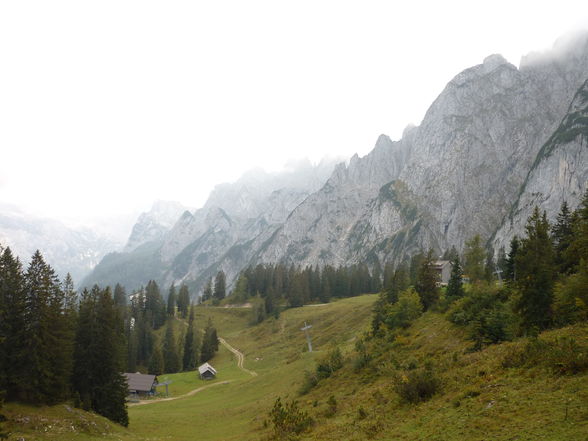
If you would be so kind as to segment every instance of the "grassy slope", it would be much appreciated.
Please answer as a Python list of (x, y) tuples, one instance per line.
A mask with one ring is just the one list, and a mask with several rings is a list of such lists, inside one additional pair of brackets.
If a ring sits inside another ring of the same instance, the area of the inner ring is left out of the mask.
[[(130, 426), (125, 429), (109, 423), (102, 418), (84, 413), (85, 418), (100, 425), (101, 431), (77, 429), (69, 434), (52, 434), (40, 426), (17, 424), (21, 429), (18, 434), (28, 440), (37, 439), (82, 440), (177, 440), (182, 441), (199, 440), (257, 440), (264, 436), (263, 421), (277, 396), (295, 397), (302, 381), (304, 369), (313, 369), (315, 357), (319, 357), (335, 342), (343, 348), (351, 348), (356, 335), (369, 325), (372, 305), (377, 296), (369, 295), (339, 301), (323, 306), (309, 306), (286, 311), (276, 320), (272, 318), (257, 326), (249, 326), (251, 311), (245, 309), (197, 308), (196, 320), (201, 328), (211, 318), (221, 337), (245, 354), (245, 367), (258, 373), (258, 377), (253, 377), (237, 368), (234, 355), (221, 346), (219, 352), (210, 363), (220, 372), (215, 382), (230, 381), (229, 384), (216, 386), (189, 397), (129, 408)], [(203, 385), (212, 384), (198, 379), (194, 372), (162, 375), (160, 381), (171, 380), (170, 396), (179, 396)], [(68, 425), (68, 413), (62, 405), (51, 408), (34, 408), (9, 404), (7, 414), (11, 419), (17, 414), (25, 416), (56, 414), (55, 420), (61, 419), (63, 425)], [(305, 352), (306, 340), (300, 329), (305, 321), (312, 324), (314, 353)], [(184, 325), (179, 321), (174, 324), (177, 335)], [(13, 435), (10, 439), (19, 439)]]
[[(508, 350), (524, 344), (524, 340), (489, 347), (480, 352), (468, 353), (467, 348), (472, 344), (465, 341), (463, 333), (437, 314), (429, 313), (422, 317), (397, 341), (387, 343), (388, 349), (373, 361), (370, 367), (354, 374), (349, 365), (324, 382), (304, 398), (307, 403), (318, 401), (318, 406), (309, 411), (317, 420), (317, 426), (303, 439), (322, 440), (360, 440), (367, 439), (398, 440), (563, 440), (588, 440), (588, 374), (569, 376), (555, 376), (540, 366), (530, 369), (507, 369), (502, 367), (501, 362)], [(394, 375), (410, 364), (421, 366), (427, 361), (433, 363), (443, 382), (442, 391), (427, 402), (416, 405), (401, 404), (393, 388)], [(574, 336), (584, 347), (588, 346), (588, 326), (585, 324), (545, 333), (541, 338), (554, 338), (558, 336)], [(338, 410), (333, 418), (324, 417), (325, 398), (332, 394), (337, 398)], [(360, 405), (368, 416), (362, 419), (359, 415)], [(566, 406), (569, 414), (566, 420)]]
[[(338, 344), (344, 353), (351, 354), (355, 339), (369, 326), (374, 295), (341, 300), (325, 306), (297, 308), (284, 312), (278, 320), (270, 319), (258, 326), (248, 326), (249, 312), (243, 309), (198, 308), (197, 320), (202, 324), (211, 317), (221, 336), (246, 355), (245, 367), (259, 373), (255, 378), (237, 369), (233, 354), (222, 347), (212, 363), (219, 371), (217, 382), (231, 380), (230, 384), (216, 386), (192, 396), (172, 401), (129, 408), (130, 429), (119, 428), (98, 417), (82, 413), (88, 427), (75, 433), (62, 430), (55, 435), (45, 429), (49, 423), (21, 424), (24, 439), (97, 440), (257, 440), (266, 438), (270, 431), (262, 427), (276, 396), (298, 400), (317, 422), (303, 440), (356, 440), (371, 439), (394, 440), (588, 440), (588, 374), (558, 377), (539, 367), (528, 370), (502, 368), (501, 361), (506, 351), (524, 341), (492, 346), (480, 352), (467, 353), (471, 344), (465, 340), (463, 332), (437, 314), (427, 313), (395, 341), (378, 343), (372, 350), (381, 352), (366, 369), (354, 373), (351, 360), (332, 377), (323, 381), (307, 395), (298, 396), (304, 370), (313, 368), (316, 358), (320, 357), (334, 344)], [(442, 391), (428, 402), (417, 405), (401, 405), (391, 385), (398, 370), (411, 364), (421, 366), (426, 360), (432, 361), (443, 381)], [(66, 425), (72, 413), (63, 406), (36, 409), (9, 404), (8, 416), (54, 419), (53, 426)], [(197, 379), (193, 372), (162, 376), (173, 381), (170, 387), (171, 396), (178, 396), (207, 383)], [(583, 345), (588, 345), (588, 325), (577, 326), (549, 332), (547, 336), (574, 335)], [(306, 341), (300, 329), (305, 320), (312, 324), (314, 354), (305, 352)], [(325, 417), (326, 401), (331, 394), (337, 398), (338, 409), (334, 417)], [(362, 406), (368, 416), (362, 419), (357, 412)], [(564, 419), (568, 402), (568, 419)]]

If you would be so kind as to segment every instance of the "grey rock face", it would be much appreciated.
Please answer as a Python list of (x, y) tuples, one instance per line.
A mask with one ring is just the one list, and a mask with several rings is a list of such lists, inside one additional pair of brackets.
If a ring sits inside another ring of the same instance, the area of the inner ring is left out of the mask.
[(182, 213), (188, 209), (178, 202), (168, 201), (156, 201), (149, 212), (142, 213), (134, 226), (123, 252), (130, 252), (142, 245), (146, 243), (161, 240), (165, 235), (174, 225)]
[(534, 204), (538, 204), (554, 216), (564, 198), (574, 205), (586, 184), (588, 162), (585, 136), (571, 136), (572, 132), (586, 130), (580, 123), (585, 115), (584, 92), (578, 92), (588, 77), (588, 34), (583, 34), (572, 40), (556, 44), (552, 51), (523, 58), (518, 69), (499, 55), (491, 55), (481, 64), (465, 70), (451, 80), (428, 110), (420, 126), (407, 128), (401, 140), (393, 141), (384, 135), (380, 136), (372, 152), (361, 158), (356, 155), (346, 164), (320, 166), (300, 165), (291, 173), (273, 175), (258, 171), (251, 172), (235, 183), (217, 186), (202, 209), (183, 214), (169, 232), (165, 233), (152, 261), (161, 262), (161, 279), (165, 284), (184, 281), (197, 289), (220, 269), (225, 271), (230, 283), (246, 265), (279, 262), (301, 265), (346, 265), (363, 262), (376, 266), (388, 261), (398, 262), (421, 249), (433, 248), (440, 253), (453, 245), (460, 249), (465, 241), (477, 233), (486, 238), (494, 237), (494, 247), (501, 246), (519, 231)]
[(528, 175), (523, 188), (509, 215), (497, 232), (493, 241), (494, 249), (497, 250), (503, 247), (508, 250), (510, 239), (515, 235), (523, 236), (525, 225), (535, 206), (546, 212), (550, 221), (554, 221), (563, 202), (566, 201), (572, 210), (577, 207), (586, 189), (588, 181), (588, 79), (575, 95), (567, 113), (554, 133), (540, 151)]
[(305, 200), (292, 214), (259, 256), (260, 262), (287, 261), (303, 265), (326, 264), (338, 265), (364, 261), (380, 264), (388, 260), (397, 261), (419, 248), (433, 248), (440, 252), (454, 245), (459, 249), (468, 238), (476, 234), (489, 239), (509, 211), (541, 147), (556, 128), (576, 91), (588, 74), (588, 45), (584, 35), (571, 44), (535, 59), (526, 59), (519, 70), (497, 54), (486, 58), (482, 64), (466, 70), (456, 76), (430, 107), (421, 125), (412, 129), (398, 142), (379, 140), (374, 150), (364, 158), (354, 157), (348, 167), (339, 166), (325, 187)]

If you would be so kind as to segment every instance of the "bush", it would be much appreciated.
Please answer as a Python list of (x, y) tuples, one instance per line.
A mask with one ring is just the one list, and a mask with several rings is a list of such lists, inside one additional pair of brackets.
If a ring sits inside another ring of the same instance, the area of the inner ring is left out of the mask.
[(412, 322), (422, 314), (423, 310), (423, 306), (421, 302), (419, 294), (411, 287), (399, 294), (399, 298), (397, 302), (387, 307), (386, 316), (384, 320), (385, 324), (391, 329), (400, 328), (407, 328)]
[(418, 370), (410, 371), (399, 376), (395, 382), (394, 388), (403, 402), (410, 403), (417, 403), (425, 401), (429, 399), (439, 391), (441, 384), (441, 382), (431, 369), (422, 369)]
[(369, 353), (364, 341), (361, 339), (356, 341), (355, 348), (357, 355), (354, 361), (354, 370), (358, 371), (362, 369), (368, 365), (372, 359), (372, 355)]
[(486, 283), (476, 283), (464, 297), (456, 301), (448, 311), (447, 316), (452, 323), (468, 328), (469, 338), (475, 342), (474, 349), (479, 349), (485, 344), (492, 344), (512, 339), (512, 330), (514, 326), (515, 318), (505, 300), (505, 292), (494, 286)]
[(274, 433), (274, 439), (287, 439), (295, 434), (299, 434), (308, 429), (312, 425), (313, 421), (311, 417), (306, 412), (299, 409), (298, 404), (295, 400), (285, 405), (281, 403), (281, 398), (277, 398), (269, 415), (271, 421), (273, 425)]
[(319, 380), (322, 379), (327, 378), (332, 375), (335, 371), (339, 370), (343, 365), (343, 357), (341, 352), (338, 347), (329, 352), (329, 354), (319, 362), (316, 369), (316, 373)]
[(579, 272), (569, 276), (561, 282), (556, 285), (554, 292), (554, 299), (553, 310), (555, 323), (561, 326), (585, 320), (588, 320), (588, 263), (582, 259), (580, 265)]

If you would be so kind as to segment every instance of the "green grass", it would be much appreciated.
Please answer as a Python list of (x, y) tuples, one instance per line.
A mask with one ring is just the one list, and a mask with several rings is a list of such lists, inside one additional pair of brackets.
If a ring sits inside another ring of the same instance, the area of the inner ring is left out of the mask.
[[(527, 343), (523, 340), (491, 346), (479, 352), (468, 352), (471, 346), (462, 329), (450, 324), (441, 314), (427, 313), (394, 339), (367, 342), (375, 357), (368, 366), (358, 371), (353, 369), (354, 343), (369, 327), (372, 306), (377, 296), (369, 295), (336, 301), (325, 306), (309, 306), (287, 310), (277, 320), (272, 318), (257, 326), (249, 326), (250, 310), (198, 307), (196, 319), (201, 327), (211, 317), (221, 336), (245, 354), (245, 367), (260, 374), (254, 377), (238, 369), (233, 354), (221, 346), (218, 355), (210, 362), (219, 370), (218, 378), (212, 382), (200, 381), (193, 372), (160, 376), (160, 381), (171, 380), (170, 395), (177, 397), (202, 386), (230, 381), (180, 399), (129, 408), (130, 424), (128, 429), (121, 428), (99, 417), (75, 409), (67, 410), (63, 405), (50, 408), (33, 408), (9, 404), (6, 412), (11, 419), (29, 417), (29, 424), (19, 423), (19, 435), (28, 440), (162, 440), (267, 440), (271, 431), (263, 425), (277, 396), (284, 400), (297, 399), (316, 421), (311, 431), (302, 435), (303, 440), (490, 440), (588, 440), (588, 374), (557, 376), (543, 366), (528, 368), (504, 368), (501, 362), (510, 351)], [(394, 377), (405, 369), (432, 364), (442, 383), (441, 389), (431, 400), (415, 405), (402, 404), (394, 389)], [(322, 381), (306, 395), (299, 396), (305, 370), (313, 370), (317, 360), (335, 346), (339, 346), (347, 358), (344, 367)], [(543, 338), (571, 336), (582, 346), (588, 346), (588, 325), (583, 324), (544, 333)], [(75, 432), (60, 429), (54, 434), (44, 429), (49, 425), (65, 428), (72, 419), (82, 418), (95, 424), (88, 423)], [(315, 353), (306, 353), (306, 341), (301, 328), (305, 321), (313, 325), (311, 332)], [(327, 401), (332, 394), (337, 400), (337, 412), (329, 417)], [(9, 429), (17, 427), (13, 421)]]

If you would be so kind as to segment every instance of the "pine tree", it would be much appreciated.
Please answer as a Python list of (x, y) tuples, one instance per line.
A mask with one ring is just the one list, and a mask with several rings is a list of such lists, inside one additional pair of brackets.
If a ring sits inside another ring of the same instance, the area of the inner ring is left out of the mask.
[(400, 293), (408, 288), (410, 284), (409, 274), (405, 264), (401, 264), (393, 273), (385, 287), (386, 299), (388, 303), (392, 304), (396, 302)]
[(463, 297), (465, 293), (462, 280), (463, 276), (463, 272), (458, 254), (456, 253), (452, 261), (451, 262), (452, 268), (446, 291), (446, 297), (449, 302), (452, 302), (458, 299)]
[(515, 234), (510, 243), (510, 250), (508, 256), (506, 260), (506, 270), (504, 274), (505, 280), (510, 281), (516, 281), (516, 268), (515, 263), (517, 254), (519, 250), (520, 243), (518, 238)]
[(225, 274), (222, 270), (217, 273), (215, 278), (214, 287), (214, 292), (213, 297), (216, 303), (217, 303), (224, 299), (226, 295), (226, 279)]
[(0, 336), (3, 340), (0, 344), (0, 377), (0, 389), (6, 390), (6, 395), (9, 400), (25, 400), (24, 394), (27, 387), (27, 381), (24, 374), (27, 366), (28, 349), (25, 342), (26, 324), (26, 299), (24, 275), (20, 261), (12, 255), (10, 248), (6, 248), (0, 256)]
[(164, 367), (164, 360), (163, 353), (159, 344), (155, 344), (149, 361), (148, 372), (152, 375), (159, 375), (163, 374), (165, 370)]
[(203, 293), (201, 298), (202, 302), (205, 302), (211, 299), (212, 299), (213, 294), (212, 283), (212, 279), (209, 279), (204, 288)]
[(470, 282), (475, 282), (484, 279), (485, 273), (485, 268), (484, 264), (486, 256), (486, 252), (482, 246), (481, 236), (477, 235), (465, 243), (464, 258), (464, 272), (469, 278)]
[(208, 361), (213, 358), (214, 354), (218, 349), (218, 340), (216, 330), (213, 326), (211, 320), (209, 319), (203, 335), (200, 358), (200, 362), (203, 363)]
[(192, 306), (190, 313), (188, 327), (185, 337), (184, 343), (183, 360), (183, 370), (188, 371), (195, 370), (198, 358), (198, 347), (197, 340), (195, 335), (194, 322), (194, 310)]
[(114, 303), (120, 308), (126, 308), (127, 306), (127, 297), (126, 292), (124, 287), (118, 283), (115, 285), (114, 294)]
[(127, 387), (125, 379), (121, 373), (123, 369), (120, 352), (123, 350), (118, 333), (121, 327), (113, 300), (109, 288), (102, 290), (95, 285), (89, 293), (86, 289), (83, 293), (79, 310), (79, 324), (77, 328), (74, 361), (73, 385), (76, 392), (86, 406), (98, 413), (124, 426), (128, 426), (128, 416), (126, 406)]
[(517, 278), (516, 282), (519, 289), (519, 297), (516, 302), (515, 309), (521, 317), (522, 328), (525, 332), (545, 329), (551, 322), (551, 307), (553, 299), (553, 288), (555, 276), (553, 247), (549, 234), (549, 225), (544, 212), (542, 217), (537, 206), (526, 224), (526, 237), (522, 239), (520, 248), (517, 253), (515, 263)]
[(145, 292), (145, 309), (147, 313), (151, 313), (152, 322), (151, 325), (154, 330), (159, 329), (165, 323), (166, 317), (166, 308), (158, 286), (156, 282), (152, 280), (150, 280), (147, 285)]
[(172, 317), (175, 316), (175, 311), (177, 300), (175, 286), (176, 285), (172, 283), (169, 290), (167, 302), (167, 314)]
[(164, 373), (175, 373), (179, 371), (181, 367), (180, 362), (180, 358), (178, 353), (178, 349), (172, 322), (168, 322), (165, 336), (163, 349), (164, 365)]
[(68, 352), (71, 345), (66, 332), (67, 325), (63, 316), (64, 300), (64, 295), (54, 271), (44, 260), (41, 254), (38, 250), (33, 256), (25, 276), (26, 284), (26, 307), (25, 312), (26, 326), (25, 343), (27, 347), (27, 361), (25, 370), (26, 382), (26, 400), (35, 403), (54, 403), (67, 398), (70, 360)]
[(437, 301), (439, 297), (439, 289), (437, 285), (438, 277), (433, 267), (433, 250), (431, 249), (424, 257), (419, 268), (415, 288), (419, 295), (424, 309), (425, 311), (430, 309)]
[(182, 318), (186, 319), (188, 316), (190, 305), (190, 296), (188, 288), (186, 285), (182, 284), (180, 287), (179, 293), (177, 301), (178, 310)]

